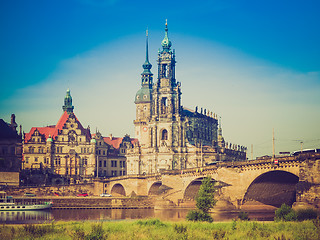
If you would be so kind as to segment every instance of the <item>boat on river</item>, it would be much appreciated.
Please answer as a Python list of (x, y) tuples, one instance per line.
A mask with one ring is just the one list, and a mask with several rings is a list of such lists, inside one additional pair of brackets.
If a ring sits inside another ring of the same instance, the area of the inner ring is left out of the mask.
[(34, 203), (16, 203), (13, 198), (9, 198), (6, 194), (5, 192), (0, 192), (0, 211), (28, 211), (43, 210), (47, 210), (52, 208), (52, 202)]

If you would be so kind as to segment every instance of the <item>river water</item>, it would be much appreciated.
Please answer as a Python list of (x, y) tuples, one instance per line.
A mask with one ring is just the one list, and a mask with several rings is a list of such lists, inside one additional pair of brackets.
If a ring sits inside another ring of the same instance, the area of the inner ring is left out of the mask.
[[(165, 221), (180, 221), (185, 220), (187, 214), (190, 209), (164, 209), (160, 210), (150, 209), (52, 209), (49, 211), (27, 211), (9, 212), (0, 211), (0, 224), (22, 224), (41, 223), (54, 221), (83, 221), (87, 220), (95, 221), (99, 220), (104, 221), (127, 220), (155, 218)], [(274, 211), (267, 210), (269, 211), (254, 211), (248, 212), (250, 219), (254, 219), (260, 221), (272, 221), (274, 217)], [(213, 212), (211, 214), (215, 221), (230, 221), (238, 217), (238, 213), (233, 211), (225, 211), (221, 212)]]

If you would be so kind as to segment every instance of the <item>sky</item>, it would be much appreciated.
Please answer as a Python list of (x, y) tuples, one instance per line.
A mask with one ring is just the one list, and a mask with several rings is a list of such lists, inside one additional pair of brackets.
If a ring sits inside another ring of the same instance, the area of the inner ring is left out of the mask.
[(121, 137), (128, 134), (134, 138), (134, 127), (135, 111), (134, 98), (141, 85), (142, 64), (145, 60), (145, 30), (149, 30), (149, 55), (153, 74), (157, 77), (157, 53), (164, 35), (165, 20), (168, 21), (169, 37), (176, 52), (176, 77), (182, 86), (182, 105), (188, 108), (204, 108), (215, 113), (220, 117), (225, 141), (248, 147), (248, 159), (272, 154), (272, 133), (274, 128), (275, 153), (320, 147), (320, 13), (320, 0), (267, 1), (235, 0), (171, 1), (85, 0), (0, 0), (0, 117), (9, 123), (12, 112), (16, 115), (17, 124), (21, 124), (24, 132), (29, 132), (31, 128), (56, 124), (62, 114), (62, 107), (67, 88), (71, 91), (75, 113), (84, 127), (90, 126), (92, 132), (99, 131), (105, 136), (111, 135)]

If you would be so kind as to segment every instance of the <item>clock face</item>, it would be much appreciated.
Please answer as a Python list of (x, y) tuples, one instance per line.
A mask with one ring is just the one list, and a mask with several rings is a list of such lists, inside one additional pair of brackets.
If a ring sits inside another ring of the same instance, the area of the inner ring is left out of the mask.
[(143, 131), (146, 132), (147, 132), (148, 128), (149, 127), (143, 127)]

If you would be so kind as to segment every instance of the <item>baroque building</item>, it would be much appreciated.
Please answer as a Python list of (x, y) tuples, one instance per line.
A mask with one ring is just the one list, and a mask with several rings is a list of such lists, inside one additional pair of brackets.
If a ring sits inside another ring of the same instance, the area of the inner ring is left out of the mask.
[(134, 102), (136, 106), (136, 118), (134, 122), (135, 134), (140, 144), (133, 144), (134, 148), (128, 149), (127, 158), (127, 168), (128, 174), (149, 174), (156, 173), (162, 170), (182, 169), (205, 166), (216, 161), (234, 161), (246, 159), (246, 148), (242, 146), (226, 143), (222, 135), (221, 125), (218, 120), (217, 115), (204, 109), (198, 110), (197, 106), (194, 111), (181, 105), (181, 83), (176, 80), (175, 75), (176, 70), (175, 51), (171, 49), (172, 44), (168, 36), (168, 27), (166, 22), (165, 29), (165, 36), (161, 43), (163, 49), (158, 51), (158, 75), (157, 80), (153, 83), (153, 75), (151, 71), (152, 66), (149, 61), (148, 48), (148, 32), (146, 38), (146, 59), (143, 65), (143, 71), (141, 75), (141, 87), (136, 94)]
[(23, 148), (23, 170), (40, 169), (50, 173), (62, 176), (68, 179), (81, 180), (96, 177), (106, 177), (126, 175), (127, 169), (125, 154), (128, 148), (132, 148), (136, 140), (130, 138), (127, 134), (124, 138), (107, 137), (103, 137), (98, 130), (95, 134), (91, 134), (89, 127), (84, 128), (76, 116), (73, 111), (72, 98), (70, 94), (70, 90), (67, 90), (66, 97), (64, 98), (63, 113), (56, 125), (44, 127), (32, 127), (29, 133), (24, 135)]
[(100, 132), (96, 132), (98, 133), (92, 135), (94, 140), (96, 143), (96, 155), (98, 167), (98, 177), (111, 177), (122, 176), (127, 174), (127, 166), (126, 157), (127, 149), (132, 148), (137, 141), (137, 139), (131, 139), (128, 134), (123, 137), (113, 137), (110, 133), (110, 137), (103, 137)]
[(96, 165), (95, 152), (96, 145), (94, 141), (91, 141), (90, 127), (84, 128), (76, 116), (73, 111), (72, 98), (68, 89), (64, 100), (63, 113), (56, 125), (44, 127), (32, 127), (29, 133), (25, 134), (24, 138), (23, 151), (24, 158), (23, 165), (23, 169), (48, 169), (50, 172), (70, 178), (78, 179), (80, 177), (89, 177), (94, 175)]

